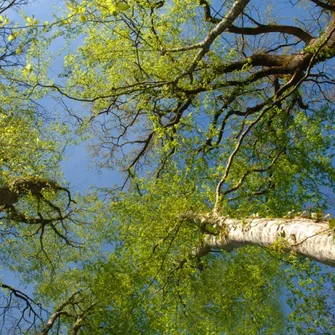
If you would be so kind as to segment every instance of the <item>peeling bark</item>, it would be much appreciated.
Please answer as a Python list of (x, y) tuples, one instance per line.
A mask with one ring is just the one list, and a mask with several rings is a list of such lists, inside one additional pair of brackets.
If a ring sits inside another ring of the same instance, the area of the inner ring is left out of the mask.
[(249, 245), (264, 247), (270, 247), (275, 243), (280, 243), (283, 251), (303, 256), (331, 266), (335, 267), (335, 248), (334, 229), (330, 229), (328, 222), (316, 222), (310, 219), (300, 218), (287, 219), (283, 218), (274, 219), (266, 218), (258, 218), (242, 220), (211, 216), (194, 216), (193, 221), (218, 227), (220, 234), (206, 235), (203, 245), (195, 252), (194, 257), (200, 257), (215, 249), (221, 249), (229, 252), (237, 248)]

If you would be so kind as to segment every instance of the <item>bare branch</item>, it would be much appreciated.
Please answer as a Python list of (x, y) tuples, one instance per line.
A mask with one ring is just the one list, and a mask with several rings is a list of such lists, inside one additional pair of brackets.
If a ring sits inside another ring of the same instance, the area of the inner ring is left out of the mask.
[(299, 27), (283, 25), (267, 24), (269, 25), (261, 25), (257, 27), (239, 27), (232, 25), (227, 29), (228, 32), (240, 34), (245, 35), (254, 35), (277, 32), (282, 33), (293, 35), (304, 41), (307, 46), (314, 37), (309, 34), (300, 28)]

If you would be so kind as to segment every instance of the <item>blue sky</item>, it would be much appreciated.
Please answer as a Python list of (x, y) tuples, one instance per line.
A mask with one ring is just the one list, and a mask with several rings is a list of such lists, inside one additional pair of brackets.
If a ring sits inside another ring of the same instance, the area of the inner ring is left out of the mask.
[[(111, 170), (103, 170), (97, 171), (97, 169), (91, 165), (92, 161), (87, 152), (85, 143), (75, 146), (71, 146), (66, 149), (67, 160), (62, 163), (66, 180), (70, 183), (70, 189), (73, 191), (83, 192), (91, 186), (105, 187), (120, 183), (121, 181), (121, 177), (119, 173)], [(41, 1), (32, 3), (24, 9), (27, 15), (33, 15), (42, 22), (52, 20), (51, 14), (53, 5), (59, 6), (61, 2), (53, 0), (51, 1), (42, 0)], [(44, 104), (47, 109), (51, 110), (55, 110), (62, 114), (61, 108), (53, 99), (46, 99)], [(3, 281), (12, 285), (17, 285), (18, 281), (14, 278), (12, 273), (5, 271), (3, 274)], [(60, 68), (61, 60), (57, 61), (52, 68), (52, 72), (57, 73)], [(72, 108), (76, 108), (75, 103)], [(31, 291), (30, 287), (27, 292)], [(335, 210), (334, 208), (333, 214), (335, 214)]]
[[(110, 186), (121, 183), (122, 179), (121, 175), (117, 171), (98, 169), (92, 164), (95, 158), (92, 159), (87, 151), (87, 143), (82, 143), (84, 144), (66, 147), (65, 155), (68, 157), (63, 161), (62, 165), (65, 178), (70, 184), (70, 189), (74, 192), (78, 192), (82, 193), (90, 187), (92, 186), (103, 187)], [(41, 23), (47, 21), (52, 22), (52, 12), (55, 12), (56, 8), (64, 7), (64, 2), (53, 0), (41, 0), (39, 1), (35, 1), (24, 7), (24, 11), (27, 16), (31, 16), (34, 15), (35, 19), (39, 20)], [(47, 111), (59, 113), (63, 117), (67, 116), (60, 105), (54, 100), (50, 98), (43, 99), (43, 104)], [(61, 70), (63, 60), (61, 57), (55, 60), (55, 61), (50, 69), (50, 75), (54, 74), (56, 76)], [(67, 101), (68, 106), (72, 108), (81, 108), (80, 104)], [(19, 19), (18, 13), (14, 12), (7, 15), (14, 20)], [(57, 41), (53, 48), (62, 48), (61, 41)]]
[[(67, 160), (62, 163), (66, 180), (70, 183), (70, 188), (74, 191), (84, 192), (89, 187), (94, 185), (99, 187), (110, 186), (120, 183), (122, 179), (121, 175), (115, 171), (98, 169), (94, 166), (93, 161), (87, 152), (85, 143), (80, 145), (68, 147), (66, 151)], [(64, 2), (55, 0), (42, 0), (35, 1), (24, 7), (24, 10), (27, 15), (33, 15), (41, 22), (48, 21), (52, 21), (52, 12), (57, 8), (64, 6)], [(276, 6), (280, 20), (293, 25), (292, 19), (286, 21), (285, 17), (292, 17), (292, 7), (287, 5), (287, 1), (277, 1)], [(46, 110), (53, 111), (65, 115), (61, 106), (57, 104), (55, 100), (48, 98), (43, 100)], [(57, 75), (61, 69), (63, 61), (60, 57), (55, 61), (50, 70), (50, 74)], [(304, 12), (302, 6), (296, 5), (294, 11), (301, 16)], [(66, 101), (70, 108), (81, 108), (80, 104), (69, 101)], [(62, 47), (61, 41), (57, 41), (54, 46), (55, 50)], [(253, 5), (258, 3), (253, 1)], [(267, 0), (264, 5), (268, 4)], [(335, 208), (333, 213), (335, 216)]]

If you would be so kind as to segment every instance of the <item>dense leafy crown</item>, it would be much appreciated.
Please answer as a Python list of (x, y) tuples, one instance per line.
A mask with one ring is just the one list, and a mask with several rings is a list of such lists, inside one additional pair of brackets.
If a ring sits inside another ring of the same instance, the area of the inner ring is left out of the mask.
[[(314, 213), (316, 221), (322, 221), (326, 210), (332, 210), (334, 186), (333, 156), (335, 20), (334, 1), (221, 1), (191, 0), (67, 1), (58, 8), (51, 23), (22, 14), (22, 25), (12, 23), (9, 17), (14, 7), (26, 1), (0, 1), (1, 50), (0, 169), (1, 252), (6, 256), (1, 265), (20, 275), (23, 282), (33, 285), (34, 298), (4, 283), (0, 308), (4, 321), (0, 332), (39, 334), (328, 334), (334, 333), (334, 270), (299, 257), (294, 252), (288, 253), (288, 239), (284, 231), (268, 249), (248, 246), (225, 253), (207, 245), (208, 239), (224, 240), (229, 234), (223, 218), (233, 218), (248, 227), (249, 217), (280, 218), (297, 211), (301, 220)], [(124, 179), (114, 187), (109, 180), (105, 188), (74, 196), (74, 187), (64, 181), (60, 169), (64, 146), (75, 143), (86, 139), (98, 168), (122, 171)], [(53, 97), (63, 111), (57, 116), (41, 107), (45, 100), (49, 103)], [(325, 234), (333, 234), (331, 222), (321, 222)], [(65, 59), (60, 71), (59, 59)], [(60, 118), (71, 127), (60, 124)]]

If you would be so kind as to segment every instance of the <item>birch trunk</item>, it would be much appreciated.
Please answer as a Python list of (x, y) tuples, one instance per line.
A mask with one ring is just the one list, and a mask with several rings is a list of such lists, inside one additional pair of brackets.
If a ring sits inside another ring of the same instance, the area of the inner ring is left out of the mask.
[(201, 256), (214, 249), (220, 249), (228, 251), (244, 246), (251, 245), (264, 247), (268, 247), (278, 242), (282, 244), (283, 250), (307, 257), (325, 264), (335, 267), (335, 248), (334, 229), (330, 229), (328, 222), (316, 222), (310, 219), (295, 218), (293, 219), (278, 219), (258, 218), (242, 220), (232, 219), (221, 217), (212, 218), (208, 216), (198, 217), (192, 220), (202, 226), (205, 224), (215, 225), (219, 228), (218, 234), (212, 235), (208, 234), (203, 246), (196, 251), (195, 256)]

